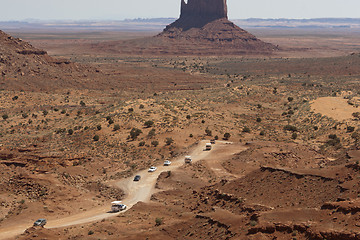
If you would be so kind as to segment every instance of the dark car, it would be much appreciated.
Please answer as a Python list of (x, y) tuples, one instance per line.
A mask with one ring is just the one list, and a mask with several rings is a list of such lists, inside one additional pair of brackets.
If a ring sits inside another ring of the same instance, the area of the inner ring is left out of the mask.
[(46, 219), (39, 219), (34, 222), (34, 226), (42, 226), (42, 227), (47, 223)]
[(141, 177), (140, 175), (136, 175), (134, 178), (134, 181), (138, 181), (142, 178)]

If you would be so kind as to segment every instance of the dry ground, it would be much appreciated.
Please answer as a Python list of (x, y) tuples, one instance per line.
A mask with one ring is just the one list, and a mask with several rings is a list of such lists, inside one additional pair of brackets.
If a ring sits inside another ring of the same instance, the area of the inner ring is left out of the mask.
[[(123, 192), (113, 184), (153, 165), (161, 165), (164, 159), (172, 160), (184, 155), (200, 140), (222, 139), (227, 132), (233, 144), (224, 150), (214, 149), (216, 156), (160, 174), (156, 182), (157, 191), (149, 201), (136, 203), (127, 213), (101, 221), (56, 229), (29, 228), (19, 239), (170, 239), (359, 239), (357, 223), (360, 217), (358, 210), (359, 184), (359, 117), (351, 113), (344, 106), (355, 109), (359, 96), (360, 54), (348, 54), (348, 46), (336, 49), (336, 57), (313, 58), (247, 57), (191, 57), (157, 56), (147, 57), (106, 55), (97, 50), (84, 55), (81, 41), (67, 40), (57, 47), (60, 40), (38, 39), (31, 40), (37, 47), (46, 42), (49, 52), (72, 60), (88, 70), (84, 77), (80, 69), (68, 73), (56, 88), (39, 91), (37, 86), (47, 78), (31, 79), (19, 75), (17, 85), (8, 84), (0, 93), (1, 112), (0, 127), (0, 200), (0, 231), (21, 224), (30, 224), (39, 217), (58, 219), (89, 212), (89, 209), (107, 208), (110, 202), (124, 197)], [(331, 110), (318, 108), (326, 106), (319, 101), (326, 99), (326, 103), (349, 113), (345, 119), (336, 118)], [(312, 46), (317, 51), (326, 53), (329, 48)], [(57, 75), (49, 67), (44, 70), (48, 76)], [(288, 41), (286, 36), (278, 35), (273, 38)], [(341, 104), (339, 108), (328, 102), (335, 100)], [(306, 36), (298, 39), (306, 46)], [(86, 85), (82, 79), (89, 79)], [(73, 81), (76, 87), (69, 87)]]

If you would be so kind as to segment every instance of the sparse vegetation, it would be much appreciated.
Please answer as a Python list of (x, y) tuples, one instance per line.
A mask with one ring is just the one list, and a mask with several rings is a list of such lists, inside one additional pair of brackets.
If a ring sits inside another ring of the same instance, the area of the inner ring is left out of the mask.
[(224, 136), (224, 140), (228, 140), (231, 136), (231, 134), (229, 133), (225, 133)]
[(144, 124), (146, 128), (149, 128), (153, 126), (154, 125), (154, 121), (150, 120), (149, 120), (144, 123)]
[(132, 128), (131, 132), (130, 130), (129, 138), (132, 140), (138, 139), (137, 138), (142, 132), (141, 130), (136, 128)]

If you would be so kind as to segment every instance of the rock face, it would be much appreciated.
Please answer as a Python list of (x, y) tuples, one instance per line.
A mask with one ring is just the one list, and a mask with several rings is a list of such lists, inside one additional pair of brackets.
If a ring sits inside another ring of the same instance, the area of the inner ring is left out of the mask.
[(227, 19), (227, 9), (226, 0), (188, 0), (187, 3), (183, 0), (181, 2), (181, 13), (180, 18), (177, 22), (187, 22), (189, 23), (187, 27), (198, 27), (205, 24), (218, 19), (225, 18)]
[[(226, 0), (188, 0), (188, 2), (181, 0), (181, 11), (180, 18), (165, 28), (163, 32), (156, 36), (157, 38), (168, 39), (172, 41), (172, 50), (165, 50), (177, 54), (194, 52), (198, 55), (206, 55), (207, 53), (203, 51), (205, 49), (210, 54), (232, 55), (241, 54), (268, 54), (277, 49), (274, 45), (264, 42), (258, 39), (253, 35), (235, 25), (235, 24), (228, 20), (227, 13), (227, 7)], [(186, 51), (192, 47), (196, 49), (201, 49), (201, 52), (192, 50)], [(174, 51), (177, 48), (182, 50), (178, 52)]]

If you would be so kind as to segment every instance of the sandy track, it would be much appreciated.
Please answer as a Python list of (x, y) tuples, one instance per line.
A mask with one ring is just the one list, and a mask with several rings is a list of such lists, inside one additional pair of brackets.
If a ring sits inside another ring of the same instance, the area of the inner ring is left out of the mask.
[[(158, 166), (157, 172), (150, 173), (145, 170), (138, 172), (137, 175), (141, 175), (141, 179), (138, 183), (133, 181), (133, 177), (125, 179), (115, 183), (114, 185), (124, 190), (126, 195), (122, 202), (127, 205), (129, 209), (138, 202), (148, 202), (151, 196), (155, 191), (155, 187), (156, 181), (161, 172), (174, 170), (184, 164), (184, 155), (172, 161), (171, 166)], [(108, 205), (93, 209), (82, 213), (59, 219), (49, 220), (45, 228), (58, 228), (87, 223), (97, 221), (122, 214), (124, 211), (117, 213), (112, 213), (108, 212), (110, 208), (110, 203)], [(225, 156), (239, 151), (239, 147), (226, 142), (219, 141), (214, 145), (212, 151), (204, 151), (206, 141), (202, 141), (188, 154), (192, 156), (193, 162), (207, 159), (211, 159), (210, 167), (214, 170), (218, 169), (221, 164), (219, 161)], [(11, 239), (18, 235), (22, 234), (25, 230), (31, 226), (30, 224), (28, 225), (21, 225), (14, 227), (0, 229), (0, 240)], [(220, 170), (224, 176), (229, 174), (223, 173), (224, 169)]]

